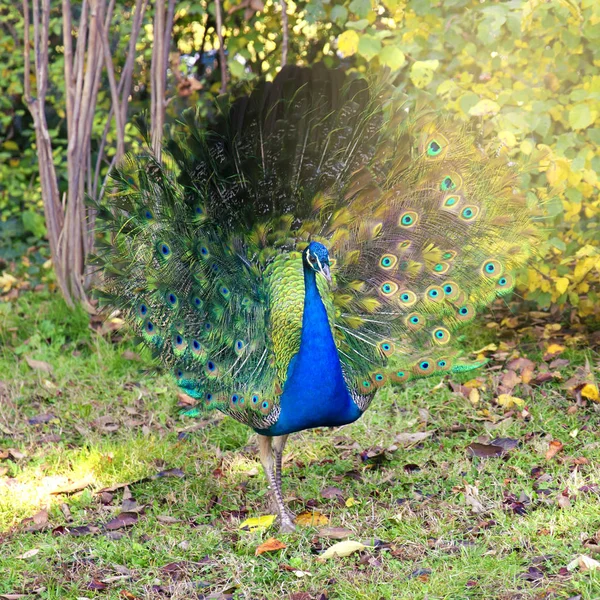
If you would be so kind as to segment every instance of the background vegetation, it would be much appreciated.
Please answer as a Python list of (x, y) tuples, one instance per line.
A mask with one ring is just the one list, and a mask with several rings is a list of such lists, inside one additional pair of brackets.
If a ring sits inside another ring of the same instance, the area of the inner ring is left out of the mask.
[[(287, 62), (309, 64), (322, 60), (332, 66), (342, 63), (363, 72), (384, 65), (398, 72), (398, 84), (410, 94), (427, 93), (433, 102), (501, 139), (502, 150), (523, 169), (523, 183), (534, 205), (541, 201), (548, 235), (536, 261), (521, 278), (521, 293), (540, 307), (564, 307), (583, 318), (598, 313), (600, 269), (600, 201), (598, 196), (600, 165), (600, 5), (594, 0), (514, 0), (510, 2), (480, 2), (476, 0), (452, 0), (434, 3), (425, 0), (373, 2), (369, 0), (282, 2), (255, 0), (224, 0), (221, 5), (227, 81), (223, 82), (217, 51), (218, 43), (215, 2), (175, 2), (165, 95), (167, 130), (185, 107), (199, 104), (206, 114), (215, 95), (224, 87), (234, 92), (243, 82), (261, 76), (273, 77), (286, 55)], [(7, 0), (0, 0), (0, 229), (3, 291), (52, 279), (45, 242), (37, 153), (31, 117), (23, 101), (24, 56), (23, 49), (24, 25), (20, 7)], [(67, 139), (62, 16), (59, 4), (53, 4), (49, 25), (49, 83), (46, 111), (61, 198), (67, 191)], [(149, 4), (136, 46), (133, 80), (125, 128), (126, 149), (135, 149), (137, 139), (130, 117), (149, 107), (152, 69), (154, 5)], [(103, 71), (91, 133), (90, 160), (104, 174), (118, 146), (114, 129), (108, 130), (105, 150), (98, 148), (112, 107), (107, 70)], [(128, 42), (135, 16), (133, 1), (120, 2), (108, 36), (117, 77), (126, 62)], [(75, 17), (82, 4), (73, 2)]]

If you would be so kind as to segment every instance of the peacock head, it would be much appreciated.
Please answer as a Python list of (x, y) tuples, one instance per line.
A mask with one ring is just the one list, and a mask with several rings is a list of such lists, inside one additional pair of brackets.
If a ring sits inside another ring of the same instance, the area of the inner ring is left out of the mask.
[(305, 266), (324, 276), (327, 281), (331, 282), (330, 266), (329, 261), (329, 254), (327, 249), (323, 244), (313, 241), (308, 245), (303, 254), (303, 259)]

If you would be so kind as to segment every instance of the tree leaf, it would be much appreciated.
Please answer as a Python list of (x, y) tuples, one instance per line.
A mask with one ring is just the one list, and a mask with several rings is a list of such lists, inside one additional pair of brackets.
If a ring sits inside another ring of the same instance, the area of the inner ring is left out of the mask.
[(358, 46), (358, 53), (366, 59), (370, 60), (376, 56), (377, 56), (381, 49), (382, 49), (382, 45), (380, 40), (370, 35), (361, 35)]
[(351, 56), (356, 54), (360, 40), (359, 34), (355, 31), (351, 30), (347, 30), (341, 34), (338, 38), (337, 46), (340, 53), (345, 57)]
[(569, 112), (568, 118), (571, 129), (576, 130), (586, 129), (588, 127), (593, 124), (597, 116), (597, 112), (591, 110), (587, 104), (583, 103), (574, 106)]
[(330, 522), (327, 516), (318, 511), (304, 511), (296, 516), (295, 524), (302, 526), (317, 527), (326, 525)]
[(276, 515), (263, 515), (265, 516), (254, 517), (247, 519), (242, 523), (240, 524), (239, 529), (251, 531), (251, 532), (267, 528), (272, 525), (276, 518)]
[(439, 66), (439, 60), (427, 60), (425, 61), (415, 61), (411, 67), (410, 78), (414, 85), (418, 88), (425, 88), (433, 79), (434, 72)]
[(335, 544), (329, 548), (317, 558), (320, 560), (325, 560), (336, 557), (346, 557), (358, 551), (362, 551), (368, 547), (357, 541), (346, 540)]
[(255, 555), (258, 556), (266, 552), (272, 552), (286, 548), (286, 545), (278, 539), (271, 537), (263, 543), (257, 547), (255, 551)]
[(379, 54), (379, 60), (381, 64), (388, 67), (393, 70), (400, 70), (406, 63), (406, 59), (405, 54), (395, 46), (389, 45), (383, 47)]

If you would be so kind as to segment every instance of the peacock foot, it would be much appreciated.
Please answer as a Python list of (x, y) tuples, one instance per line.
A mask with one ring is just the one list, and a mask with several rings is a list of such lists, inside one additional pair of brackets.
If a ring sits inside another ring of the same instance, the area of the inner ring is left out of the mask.
[(289, 516), (286, 510), (286, 514), (279, 519), (279, 531), (282, 533), (291, 533), (295, 531), (295, 526), (293, 520)]

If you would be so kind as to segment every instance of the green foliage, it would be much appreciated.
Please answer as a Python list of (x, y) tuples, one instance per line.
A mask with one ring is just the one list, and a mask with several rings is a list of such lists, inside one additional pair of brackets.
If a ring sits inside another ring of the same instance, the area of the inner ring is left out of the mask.
[[(497, 136), (510, 159), (523, 166), (523, 186), (530, 191), (532, 205), (541, 200), (549, 233), (535, 265), (522, 277), (524, 295), (544, 308), (552, 303), (574, 305), (582, 316), (598, 311), (600, 270), (599, 227), (600, 121), (600, 4), (595, 0), (517, 0), (492, 4), (469, 0), (432, 3), (426, 0), (314, 0), (287, 3), (290, 32), (289, 62), (339, 64), (365, 72), (384, 65), (399, 72), (398, 87), (411, 94), (422, 93), (463, 121), (473, 121), (485, 134)], [(41, 209), (32, 122), (21, 100), (23, 68), (22, 18), (15, 4), (0, 0), (0, 66), (0, 220)], [(218, 47), (213, 2), (178, 2), (174, 30), (174, 43), (169, 80), (168, 122), (173, 123), (187, 106), (198, 104), (206, 117), (220, 86), (220, 71), (214, 55)], [(261, 75), (272, 77), (281, 64), (281, 4), (272, 0), (223, 0), (224, 28), (230, 90)], [(62, 186), (66, 162), (60, 10), (56, 6), (51, 15), (51, 81), (48, 113)], [(152, 39), (151, 12), (138, 45), (131, 115), (149, 103), (148, 82)], [(131, 1), (117, 8), (121, 11), (111, 38), (118, 72), (131, 26)], [(98, 118), (94, 122), (93, 140), (100, 139), (110, 102), (107, 82), (103, 79)], [(28, 217), (26, 228), (39, 236), (43, 230)], [(114, 147), (113, 132), (109, 133), (108, 148)]]

